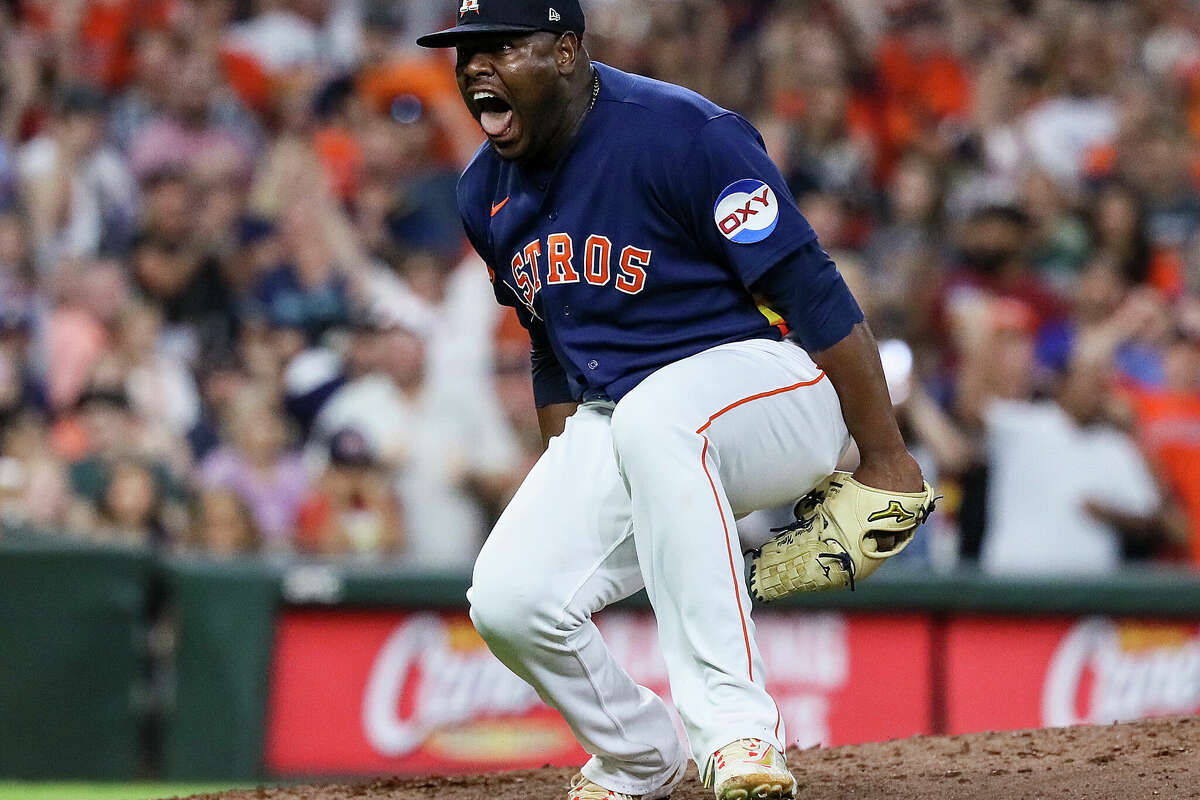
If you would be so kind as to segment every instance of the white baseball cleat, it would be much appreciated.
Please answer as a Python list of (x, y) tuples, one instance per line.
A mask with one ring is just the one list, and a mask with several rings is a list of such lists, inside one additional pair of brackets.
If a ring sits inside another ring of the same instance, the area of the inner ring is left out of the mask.
[(676, 771), (674, 775), (666, 785), (654, 791), (641, 795), (632, 795), (607, 789), (579, 774), (571, 781), (567, 800), (666, 800), (670, 797), (671, 793), (682, 781), (686, 773), (687, 762), (685, 761)]
[(714, 788), (716, 800), (795, 800), (796, 782), (787, 767), (785, 758), (774, 747), (759, 739), (745, 738), (724, 746), (711, 756), (705, 768), (703, 778), (705, 786)]

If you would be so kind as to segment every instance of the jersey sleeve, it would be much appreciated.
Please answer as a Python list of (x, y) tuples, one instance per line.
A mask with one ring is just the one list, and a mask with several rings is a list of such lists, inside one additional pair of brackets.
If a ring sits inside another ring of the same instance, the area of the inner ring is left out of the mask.
[(816, 238), (816, 233), (801, 213), (778, 168), (767, 154), (762, 138), (749, 122), (734, 113), (725, 113), (710, 119), (702, 125), (681, 164), (672, 170), (678, 174), (665, 177), (670, 205), (679, 211), (681, 221), (707, 253), (729, 265), (746, 286), (750, 286), (768, 269), (780, 260)]
[(849, 335), (855, 326), (864, 320), (863, 313), (830, 256), (821, 247), (817, 240), (813, 239), (768, 268), (750, 287), (755, 294), (766, 299), (770, 308), (780, 314), (808, 352), (817, 353), (833, 346)]

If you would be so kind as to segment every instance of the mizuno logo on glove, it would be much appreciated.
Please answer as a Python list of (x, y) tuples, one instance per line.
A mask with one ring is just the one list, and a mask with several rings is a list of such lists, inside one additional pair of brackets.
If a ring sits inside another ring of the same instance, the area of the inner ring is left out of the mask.
[(915, 515), (905, 510), (901, 503), (896, 500), (892, 500), (889, 504), (886, 509), (872, 513), (867, 518), (869, 522), (876, 522), (886, 519), (893, 518), (898, 522), (906, 522), (916, 519)]

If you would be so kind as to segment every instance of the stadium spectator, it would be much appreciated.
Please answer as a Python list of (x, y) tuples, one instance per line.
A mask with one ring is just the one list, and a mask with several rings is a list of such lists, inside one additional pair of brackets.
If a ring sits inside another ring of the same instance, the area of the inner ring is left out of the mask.
[(74, 532), (133, 543), (162, 545), (182, 534), (187, 519), (183, 507), (187, 491), (155, 446), (162, 443), (149, 441), (144, 424), (136, 415), (123, 388), (94, 387), (80, 399), (76, 415), (64, 419), (56, 432), (58, 449), (69, 453), (69, 471), (73, 502), (66, 520), (68, 528)]
[(959, 143), (970, 108), (971, 84), (969, 72), (953, 48), (949, 38), (950, 30), (941, 4), (932, 0), (895, 4), (891, 13), (892, 33), (883, 40), (876, 55), (875, 69), (880, 93), (880, 157), (883, 174), (887, 174), (898, 156), (908, 150), (915, 150), (934, 158), (941, 158)]
[(327, 466), (316, 483), (314, 491), (301, 510), (298, 525), (298, 544), (303, 550), (328, 555), (345, 555), (363, 558), (388, 557), (403, 551), (404, 539), (400, 509), (392, 487), (393, 470), (378, 460), (365, 437), (354, 429), (344, 428), (333, 434), (329, 441)]
[(260, 546), (260, 538), (249, 509), (234, 491), (211, 490), (201, 494), (196, 505), (193, 522), (188, 543), (188, 551), (219, 559), (230, 559), (257, 553)]
[[(964, 419), (981, 427), (983, 454), (989, 465), (986, 526), (980, 555), (983, 569), (996, 573), (1049, 574), (1112, 572), (1121, 563), (1125, 538), (1148, 538), (1157, 534), (1161, 504), (1155, 481), (1133, 441), (1105, 419), (1106, 382), (1110, 377), (1114, 350), (1144, 323), (1144, 307), (1134, 302), (1101, 328), (1088, 332), (1049, 400), (1035, 400), (1038, 379), (1033, 368), (1035, 317), (1030, 309), (1011, 299), (991, 302), (974, 317), (965, 354), (958, 400)], [(1031, 513), (1029, 498), (1037, 496), (1036, 513)]]
[(878, 225), (865, 242), (864, 255), (873, 295), (878, 304), (872, 325), (890, 327), (894, 330), (903, 328), (912, 309), (926, 297), (925, 287), (940, 279), (935, 272), (944, 237), (941, 203), (941, 179), (932, 160), (913, 154), (902, 159), (887, 184), (884, 209)]
[(403, 404), (404, 454), (397, 481), (408, 539), (405, 560), (418, 565), (434, 567), (468, 567), (488, 530), (488, 525), (515, 489), (512, 471), (516, 461), (516, 449), (507, 432), (489, 410), (472, 398), (469, 383), (458, 403), (447, 403), (429, 385), (426, 369), (426, 350), (420, 338), (398, 327), (390, 332), (384, 351), (386, 372), (399, 390)]
[(284, 552), (292, 550), (298, 512), (309, 492), (310, 479), (298, 453), (288, 449), (286, 424), (277, 399), (265, 386), (245, 386), (230, 400), (224, 421), (228, 443), (211, 452), (200, 466), (199, 479), (203, 489), (234, 492), (250, 509), (256, 528), (260, 531), (265, 549)]
[(1064, 29), (1044, 31), (1051, 39), (1047, 50), (1051, 95), (1031, 109), (1024, 119), (1023, 134), (1035, 163), (1065, 189), (1073, 190), (1078, 187), (1084, 173), (1087, 155), (1115, 141), (1119, 130), (1120, 110), (1113, 92), (1114, 59), (1111, 50), (1111, 39), (1104, 35), (1101, 23), (1093, 13), (1083, 12), (1068, 20)]
[(1183, 556), (1195, 567), (1200, 567), (1200, 327), (1194, 311), (1181, 310), (1177, 315), (1163, 359), (1163, 382), (1160, 386), (1131, 384), (1127, 394), (1136, 423), (1136, 431), (1141, 443), (1179, 504), (1182, 530), (1177, 537)]
[(159, 349), (162, 321), (161, 313), (155, 306), (132, 304), (124, 310), (117, 324), (116, 357), (124, 377), (124, 389), (136, 413), (161, 436), (180, 440), (199, 422), (200, 402), (193, 377), (185, 362), (164, 353)]
[(236, 100), (220, 90), (218, 67), (211, 56), (196, 53), (178, 55), (172, 64), (169, 91), (164, 105), (149, 114), (141, 125), (133, 129), (129, 136), (128, 155), (131, 168), (139, 178), (166, 170), (196, 171), (217, 163), (222, 171), (246, 177), (251, 169), (251, 158), (257, 137), (252, 120), (246, 118)]
[(0, 318), (7, 329), (26, 327), (32, 323), (40, 286), (34, 270), (30, 252), (26, 222), (22, 215), (11, 209), (0, 213)]
[(407, 341), (407, 334), (391, 335), (391, 326), (365, 315), (358, 319), (347, 350), (344, 374), (340, 371), (330, 378), (344, 378), (327, 397), (316, 415), (310, 439), (318, 448), (327, 448), (336, 432), (349, 429), (364, 437), (374, 458), (394, 468), (404, 462), (409, 450), (409, 433), (408, 410), (401, 390), (388, 370), (388, 350), (398, 338)]
[(964, 324), (969, 324), (981, 304), (993, 299), (1016, 300), (1032, 313), (1034, 331), (1061, 319), (1065, 311), (1062, 301), (1033, 270), (1029, 260), (1032, 230), (1030, 217), (1016, 206), (990, 206), (977, 210), (962, 226), (956, 268), (948, 272), (939, 291), (933, 322), (945, 326), (934, 336), (943, 336)]
[[(483, 137), (461, 102), (446, 55), (413, 47), (413, 35), (453, 22), (455, 9), (424, 1), (286, 0), (29, 0), (8, 4), (0, 44), (0, 444), (0, 514), (15, 519), (221, 554), (303, 549), (462, 567), (541, 448), (529, 390), (528, 336), (495, 301), (484, 264), (466, 253), (453, 186)], [(979, 3), (951, 0), (791, 2), (590, 0), (588, 48), (601, 61), (695, 87), (754, 121), (808, 216), (862, 299), (886, 348), (898, 413), (925, 467), (946, 494), (934, 548), (909, 547), (909, 561), (945, 566), (944, 547), (958, 533), (962, 555), (1017, 568), (1008, 544), (1059, 546), (1075, 535), (1091, 567), (1111, 569), (1122, 552), (1200, 563), (1196, 385), (1200, 247), (1200, 8), (1180, 1), (1140, 4), (1068, 0)], [(328, 456), (332, 438), (349, 427), (366, 441), (381, 509), (395, 503), (404, 547), (379, 546), (389, 536), (333, 534), (342, 519), (375, 520), (346, 530), (392, 530), (348, 500)], [(1051, 441), (1072, 459), (1092, 449), (1107, 454), (1047, 476), (1061, 491), (1048, 499), (1062, 534), (1029, 544), (1017, 457), (1039, 452), (1051, 464)], [(1095, 505), (1099, 463), (1126, 477), (1112, 509)], [(296, 540), (314, 486), (328, 507), (309, 539)], [(1159, 483), (1148, 482), (1126, 432), (1142, 447)], [(988, 385), (972, 385), (984, 352)]]
[(167, 238), (148, 233), (135, 239), (129, 261), (132, 281), (138, 293), (162, 315), (164, 328), (164, 349), (191, 366), (201, 363), (208, 357), (217, 356), (232, 349), (235, 324), (235, 296), (230, 285), (224, 280), (220, 262), (195, 249), (190, 240), (183, 243), (173, 243)]
[(1142, 201), (1136, 191), (1129, 184), (1119, 181), (1109, 181), (1097, 191), (1092, 208), (1091, 220), (1093, 249), (1092, 261), (1103, 261), (1111, 264), (1124, 281), (1131, 283), (1143, 283), (1149, 278), (1153, 252)]
[(136, 134), (170, 104), (174, 78), (178, 73), (183, 48), (170, 31), (160, 27), (146, 27), (132, 31), (132, 62), (127, 85), (118, 94), (112, 105), (108, 136), (121, 152), (127, 152)]
[(99, 499), (95, 524), (89, 526), (89, 538), (95, 541), (105, 541), (137, 546), (162, 545), (165, 534), (162, 522), (163, 502), (158, 485), (151, 470), (134, 458), (117, 459), (108, 469), (107, 482)]
[(452, 74), (441, 56), (411, 46), (415, 35), (406, 40), (400, 26), (420, 24), (420, 17), (430, 18), (428, 24), (437, 26), (433, 19), (439, 12), (432, 6), (410, 2), (404, 7), (389, 3), (372, 4), (365, 8), (362, 61), (354, 82), (355, 88), (370, 110), (395, 116), (396, 112), (413, 111), (412, 99), (420, 104), (421, 112), (429, 117), (437, 131), (433, 147), (439, 163), (449, 166), (465, 163), (473, 154), (478, 145), (475, 123), (462, 103)]
[(255, 12), (250, 19), (234, 24), (229, 30), (226, 42), (227, 49), (250, 55), (268, 74), (279, 75), (305, 68), (320, 67), (335, 68), (353, 63), (360, 43), (359, 19), (355, 9), (356, 4), (340, 0), (257, 0), (253, 4)]
[(110, 327), (128, 297), (126, 275), (119, 263), (98, 261), (67, 261), (59, 264), (53, 276), (52, 301), (56, 304), (43, 323), (41, 356), (44, 360), (46, 387), (49, 402), (54, 410), (70, 409), (91, 384), (93, 373), (111, 348)]
[(49, 270), (62, 258), (88, 258), (121, 251), (131, 234), (136, 207), (136, 185), (127, 163), (113, 150), (104, 144), (107, 99), (99, 90), (84, 86), (67, 86), (60, 91), (55, 115), (47, 131), (23, 145), (17, 155), (17, 171), (20, 177), (22, 198), (29, 210), (31, 232), (39, 268)]
[(65, 464), (56, 456), (51, 446), (48, 428), (39, 414), (32, 411), (6, 414), (0, 464), (0, 522), (4, 525), (28, 525), (50, 529), (65, 525), (71, 499), (69, 477)]

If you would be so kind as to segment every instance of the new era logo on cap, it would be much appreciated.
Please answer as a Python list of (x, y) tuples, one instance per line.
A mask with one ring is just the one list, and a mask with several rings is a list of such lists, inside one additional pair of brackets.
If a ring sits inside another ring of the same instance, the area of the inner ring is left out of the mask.
[(557, 22), (561, 21), (561, 16), (557, 10), (552, 7), (549, 10), (548, 18), (550, 22)]
[(476, 14), (480, 13), (480, 0), (463, 0), (462, 6), (460, 7), (459, 12), (460, 17), (471, 11), (475, 12)]

